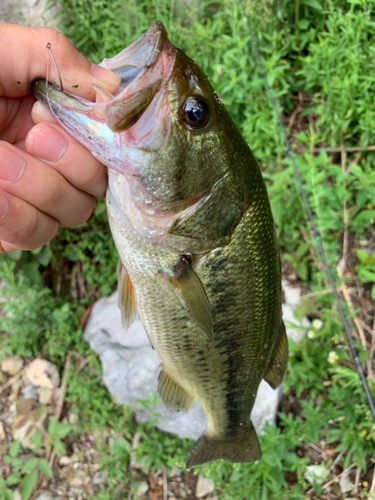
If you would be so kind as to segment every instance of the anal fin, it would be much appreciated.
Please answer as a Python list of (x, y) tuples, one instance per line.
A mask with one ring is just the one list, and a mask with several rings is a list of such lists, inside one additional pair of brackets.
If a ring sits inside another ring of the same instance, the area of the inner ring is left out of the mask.
[(272, 358), (263, 378), (274, 390), (281, 384), (287, 368), (288, 358), (288, 341), (286, 333), (284, 324), (282, 322), (282, 332), (278, 344), (276, 344)]
[(133, 286), (129, 276), (125, 267), (119, 258), (117, 267), (118, 285), (118, 306), (121, 312), (121, 322), (123, 327), (127, 329), (131, 326), (135, 319), (136, 315), (136, 305), (135, 294)]
[(204, 434), (196, 441), (187, 463), (187, 467), (197, 466), (214, 460), (223, 459), (228, 461), (237, 463), (252, 462), (261, 458), (261, 451), (258, 439), (252, 423), (249, 421), (246, 430), (237, 436), (228, 436), (228, 438), (215, 438)]
[(158, 391), (160, 396), (166, 407), (172, 410), (177, 411), (185, 411), (189, 410), (194, 400), (194, 398), (190, 395), (162, 369), (159, 375), (158, 382)]
[(196, 324), (203, 330), (212, 341), (213, 339), (213, 322), (209, 300), (203, 285), (198, 276), (195, 272), (186, 258), (182, 257), (173, 270), (173, 274), (171, 275), (165, 272), (161, 271), (162, 276), (163, 276), (181, 304), (187, 311)]

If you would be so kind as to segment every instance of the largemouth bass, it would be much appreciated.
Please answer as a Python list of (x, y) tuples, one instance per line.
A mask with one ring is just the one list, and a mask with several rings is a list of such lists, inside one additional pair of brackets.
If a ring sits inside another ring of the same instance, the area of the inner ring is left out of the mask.
[(264, 181), (252, 153), (199, 66), (170, 42), (163, 24), (156, 21), (145, 34), (113, 58), (104, 60), (102, 65), (121, 76), (121, 85), (115, 96), (95, 85), (98, 103), (86, 101), (41, 81), (34, 82), (34, 92), (37, 98), (49, 108), (66, 129), (108, 167), (107, 210), (111, 229), (119, 254), (119, 301), (124, 327), (129, 327), (138, 311), (150, 341), (162, 361), (158, 385), (159, 394), (166, 406), (174, 410), (188, 410), (196, 398), (207, 416), (207, 430), (195, 444), (187, 463), (188, 467), (219, 459), (235, 462), (248, 462), (261, 458), (260, 447), (250, 416), (260, 381), (264, 378), (274, 389), (282, 381), (287, 365), (288, 350), (281, 309), (280, 264), (272, 217)]

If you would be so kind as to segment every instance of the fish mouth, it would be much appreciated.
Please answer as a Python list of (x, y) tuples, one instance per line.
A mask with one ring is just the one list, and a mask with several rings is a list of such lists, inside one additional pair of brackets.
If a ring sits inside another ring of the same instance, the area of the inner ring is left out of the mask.
[[(173, 69), (176, 57), (175, 50), (169, 39), (163, 24), (157, 21), (137, 40), (111, 59), (105, 59), (100, 65), (116, 73), (122, 79), (117, 91), (113, 96), (99, 85), (92, 85), (97, 94), (95, 103), (65, 91), (54, 85), (41, 80), (34, 81), (32, 88), (35, 96), (44, 106), (52, 112), (62, 126), (89, 149), (106, 165), (120, 171), (119, 167), (105, 160), (116, 159), (119, 155), (118, 146), (134, 145), (135, 137), (139, 147), (149, 143), (151, 134), (155, 135), (154, 128), (160, 120), (160, 113), (166, 111), (165, 87)], [(169, 135), (168, 127), (163, 126), (164, 136)], [(103, 141), (98, 140), (95, 147), (93, 139), (97, 140), (101, 134)], [(141, 120), (150, 108), (147, 119)], [(158, 147), (162, 144), (158, 136)], [(121, 134), (121, 139), (115, 136)], [(112, 140), (109, 136), (112, 131)], [(106, 150), (103, 155), (103, 146)]]

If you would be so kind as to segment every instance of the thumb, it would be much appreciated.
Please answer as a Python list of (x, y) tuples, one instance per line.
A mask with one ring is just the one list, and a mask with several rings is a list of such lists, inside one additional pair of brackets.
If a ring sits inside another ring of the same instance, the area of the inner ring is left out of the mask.
[(0, 95), (13, 98), (24, 96), (30, 92), (32, 82), (38, 78), (45, 79), (47, 75), (47, 67), (49, 80), (58, 83), (59, 79), (49, 53), (46, 48), (46, 44), (50, 43), (61, 77), (64, 89), (87, 99), (94, 100), (96, 94), (91, 85), (99, 84), (112, 93), (116, 91), (120, 82), (120, 78), (112, 72), (89, 62), (83, 55), (79, 53), (64, 35), (51, 28), (35, 28), (24, 26), (0, 23), (0, 45), (7, 48), (0, 52)]

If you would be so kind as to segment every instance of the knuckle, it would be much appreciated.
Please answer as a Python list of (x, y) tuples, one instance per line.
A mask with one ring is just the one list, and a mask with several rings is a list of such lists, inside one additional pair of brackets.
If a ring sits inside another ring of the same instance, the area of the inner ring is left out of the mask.
[(52, 240), (55, 236), (58, 230), (58, 222), (51, 218), (43, 214), (44, 216), (42, 221), (36, 214), (25, 228), (23, 233), (20, 237), (18, 241), (22, 241), (27, 248), (27, 250), (34, 250), (42, 246)]
[(55, 29), (50, 27), (44, 27), (40, 29), (42, 29), (44, 34), (46, 38), (48, 38), (51, 43), (60, 44), (65, 45), (69, 43), (66, 37), (61, 33)]
[(71, 224), (75, 226), (83, 224), (83, 223), (87, 222), (91, 215), (95, 207), (95, 203), (93, 197), (92, 197), (88, 195), (87, 194), (85, 202), (81, 204), (80, 210), (79, 213), (75, 214), (75, 218), (74, 223)]

